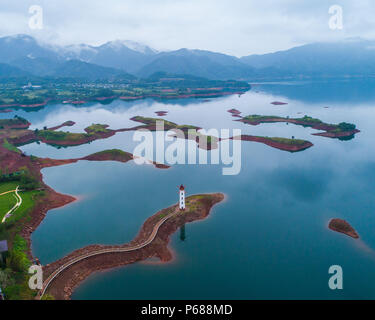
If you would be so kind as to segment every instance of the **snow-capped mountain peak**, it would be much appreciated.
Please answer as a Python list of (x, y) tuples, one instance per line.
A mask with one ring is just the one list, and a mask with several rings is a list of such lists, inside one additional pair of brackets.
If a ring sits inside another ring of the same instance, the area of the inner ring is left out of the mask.
[(115, 50), (119, 50), (124, 47), (128, 47), (127, 48), (140, 53), (147, 54), (154, 54), (158, 53), (158, 51), (146, 45), (130, 40), (113, 40), (115, 41), (107, 42), (104, 46), (110, 47)]

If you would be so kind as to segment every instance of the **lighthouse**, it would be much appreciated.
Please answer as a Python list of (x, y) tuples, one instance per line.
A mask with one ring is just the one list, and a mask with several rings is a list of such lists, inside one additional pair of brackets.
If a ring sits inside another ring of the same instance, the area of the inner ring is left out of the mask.
[(185, 189), (183, 185), (182, 184), (179, 188), (179, 209), (181, 210), (185, 210)]

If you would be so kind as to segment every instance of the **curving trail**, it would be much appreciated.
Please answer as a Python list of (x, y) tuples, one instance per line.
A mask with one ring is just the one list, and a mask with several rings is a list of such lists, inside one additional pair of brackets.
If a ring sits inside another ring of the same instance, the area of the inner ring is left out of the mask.
[(7, 212), (4, 216), (1, 222), (2, 223), (4, 223), (5, 222), (7, 218), (9, 218), (13, 212), (19, 208), (22, 204), (22, 199), (19, 195), (18, 193), (19, 189), (19, 186), (16, 186), (18, 187), (14, 190), (2, 193), (0, 196), (10, 193), (15, 192), (15, 195), (17, 202), (14, 207)]
[(78, 262), (93, 256), (99, 255), (107, 253), (113, 253), (128, 252), (138, 250), (150, 244), (155, 238), (157, 234), (159, 229), (165, 222), (179, 211), (178, 206), (174, 211), (164, 217), (154, 226), (153, 230), (148, 239), (144, 242), (140, 244), (133, 246), (122, 248), (111, 248), (98, 250), (75, 258), (67, 262), (63, 265), (57, 269), (44, 281), (43, 286), (38, 296), (39, 299), (41, 299), (45, 293), (48, 287), (51, 283), (59, 274), (72, 265)]
[(13, 190), (5, 192), (4, 192), (0, 194), (0, 196), (5, 195), (9, 193), (15, 192), (17, 190)]

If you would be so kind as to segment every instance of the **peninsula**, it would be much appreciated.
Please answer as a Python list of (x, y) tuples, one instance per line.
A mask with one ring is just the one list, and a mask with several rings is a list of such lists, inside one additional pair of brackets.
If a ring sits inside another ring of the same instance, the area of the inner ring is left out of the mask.
[(172, 259), (172, 254), (168, 249), (168, 244), (170, 240), (170, 236), (186, 223), (204, 219), (208, 216), (213, 206), (224, 199), (224, 195), (220, 193), (208, 194), (194, 195), (186, 198), (186, 209), (180, 211), (177, 204), (161, 210), (146, 220), (134, 240), (127, 244), (114, 246), (92, 245), (82, 248), (57, 261), (43, 267), (45, 279), (42, 291), (38, 298), (45, 294), (51, 295), (57, 299), (69, 299), (74, 289), (92, 273), (141, 261), (153, 257), (158, 257), (161, 261), (166, 262)]

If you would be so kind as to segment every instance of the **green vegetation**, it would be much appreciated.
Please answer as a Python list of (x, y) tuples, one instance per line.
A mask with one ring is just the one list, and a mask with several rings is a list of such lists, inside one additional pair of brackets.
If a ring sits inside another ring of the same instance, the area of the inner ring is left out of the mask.
[(108, 129), (108, 125), (98, 124), (92, 124), (92, 125), (86, 128), (85, 129), (85, 130), (88, 134), (93, 135), (99, 133), (105, 133), (111, 131)]
[(40, 130), (35, 134), (39, 137), (49, 141), (78, 141), (85, 137), (85, 134), (79, 133), (73, 133), (60, 131), (46, 130)]
[[(20, 189), (19, 194), (23, 200), (21, 206), (5, 221), (10, 223), (15, 222), (25, 216), (35, 204), (35, 199), (41, 192), (34, 189), (40, 185), (33, 179), (24, 175), (20, 181), (14, 181), (10, 182), (0, 183), (0, 194), (8, 191), (15, 190), (20, 185)], [(0, 222), (5, 214), (15, 205), (17, 201), (14, 193), (8, 193), (8, 194), (0, 196)]]
[(284, 144), (289, 145), (296, 145), (298, 146), (303, 145), (309, 141), (298, 139), (293, 139), (277, 137), (261, 137), (275, 142)]
[(15, 80), (0, 81), (0, 105), (37, 105), (44, 104), (48, 102), (62, 102), (69, 103), (93, 101), (101, 101), (106, 104), (105, 99), (124, 98), (142, 98), (146, 97), (163, 98), (177, 98), (182, 95), (189, 95), (193, 94), (200, 95), (208, 94), (212, 96), (216, 94), (219, 96), (222, 92), (244, 92), (250, 89), (250, 85), (247, 82), (211, 80), (201, 78), (186, 76), (172, 76), (160, 73), (153, 76), (148, 79), (118, 79), (114, 82), (109, 80), (95, 81), (90, 81), (67, 79), (59, 78), (61, 79), (37, 79), (39, 87), (32, 88), (28, 87), (23, 88), (29, 81), (13, 79)]
[(164, 126), (166, 127), (177, 128), (178, 126), (177, 124), (163, 119), (153, 118), (138, 116), (136, 116), (130, 119), (132, 120), (143, 123), (147, 125), (151, 125), (156, 126), (156, 122), (158, 121), (160, 122), (164, 122)]
[(7, 275), (7, 278), (3, 284), (4, 292), (7, 300), (16, 300), (33, 299), (36, 295), (36, 291), (31, 290), (28, 285), (28, 281), (29, 277), (27, 271), (31, 263), (26, 254), (27, 248), (26, 240), (20, 236), (16, 235), (13, 240), (13, 245), (8, 254), (6, 260), (5, 268), (0, 269), (0, 272)]
[(133, 155), (130, 153), (117, 149), (113, 149), (109, 150), (106, 150), (92, 154), (86, 157), (87, 160), (94, 158), (97, 160), (101, 160), (102, 159), (116, 161), (122, 162), (126, 162), (133, 159)]
[(319, 124), (324, 123), (319, 119), (310, 117), (306, 115), (302, 118), (296, 118), (292, 120), (294, 120), (306, 122), (308, 122), (312, 124)]
[(0, 119), (0, 129), (2, 129), (6, 127), (10, 127), (22, 125), (28, 124), (28, 121), (22, 117), (16, 116), (12, 119)]
[(272, 119), (278, 118), (279, 120), (280, 118), (284, 119), (284, 118), (277, 116), (272, 116), (254, 115), (249, 115), (242, 118), (245, 120), (247, 120), (251, 122), (259, 122), (266, 121)]
[[(26, 168), (25, 168), (14, 174), (0, 174), (0, 194), (8, 191), (15, 190), (19, 185), (21, 190), (19, 193), (22, 199), (22, 205), (2, 224), (0, 224), (0, 240), (6, 239), (8, 242), (9, 251), (6, 256), (6, 261), (0, 267), (0, 285), (4, 291), (6, 298), (10, 300), (31, 299), (35, 298), (36, 292), (29, 289), (28, 284), (28, 277), (27, 270), (31, 263), (26, 255), (27, 249), (27, 244), (25, 239), (20, 236), (20, 232), (22, 228), (22, 224), (30, 219), (29, 215), (36, 202), (45, 193), (42, 191), (35, 190), (39, 185), (38, 181), (30, 175)], [(5, 195), (0, 196), (0, 221), (4, 215), (17, 202), (13, 192)]]
[(249, 115), (242, 118), (241, 120), (245, 120), (251, 122), (257, 123), (268, 122), (276, 122), (280, 121), (287, 122), (289, 121), (294, 124), (299, 125), (316, 128), (317, 129), (323, 128), (328, 132), (335, 133), (348, 132), (356, 130), (356, 125), (354, 124), (343, 122), (339, 124), (333, 124), (325, 123), (319, 119), (310, 117), (306, 115), (301, 118), (294, 118), (275, 116), (251, 115)]
[[(19, 185), (21, 189), (26, 190), (32, 190), (36, 189), (40, 187), (40, 184), (37, 179), (34, 178), (30, 173), (26, 167), (24, 168), (20, 168), (20, 171), (11, 173), (3, 173), (0, 169), (0, 182), (1, 186), (3, 183), (10, 182), (14, 184), (12, 185)], [(0, 188), (0, 193), (2, 193), (1, 189), (3, 188)], [(7, 183), (5, 186), (8, 187)]]
[(4, 139), (3, 143), (3, 147), (9, 150), (14, 152), (21, 153), (21, 152), (18, 148), (13, 145), (9, 143), (7, 139)]
[(356, 125), (354, 124), (343, 122), (339, 124), (337, 129), (341, 131), (340, 132), (352, 131), (356, 130)]
[[(130, 119), (134, 121), (140, 122), (148, 126), (156, 126), (156, 121), (160, 121), (164, 123), (164, 129), (167, 130), (174, 129), (178, 129), (183, 131), (187, 134), (188, 130), (196, 131), (200, 129), (201, 128), (191, 125), (179, 125), (173, 122), (162, 119), (155, 118), (151, 118), (139, 116), (134, 117)], [(201, 134), (197, 133), (195, 134), (198, 135), (202, 136)]]
[(76, 142), (98, 134), (110, 132), (111, 130), (107, 129), (108, 125), (98, 124), (93, 124), (85, 129), (86, 133), (72, 133), (63, 131), (45, 130), (39, 130), (34, 132), (37, 137), (44, 139), (48, 141), (65, 142)]

